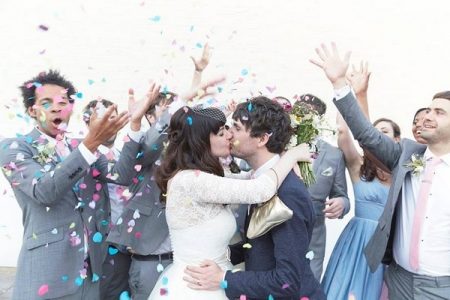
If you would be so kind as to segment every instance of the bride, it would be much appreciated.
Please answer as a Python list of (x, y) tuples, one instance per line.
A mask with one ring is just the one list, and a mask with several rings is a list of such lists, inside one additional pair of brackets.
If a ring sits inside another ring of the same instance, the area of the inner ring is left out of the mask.
[(235, 218), (229, 207), (222, 204), (241, 203), (249, 204), (265, 202), (273, 196), (278, 188), (276, 178), (278, 174), (280, 185), (297, 161), (310, 161), (310, 154), (306, 145), (298, 146), (286, 152), (275, 167), (256, 179), (243, 180), (224, 177), (224, 171), (218, 157), (227, 157), (230, 153), (232, 136), (225, 126), (226, 117), (218, 108), (195, 108), (183, 107), (172, 116), (168, 130), (169, 142), (163, 162), (156, 172), (156, 180), (166, 201), (166, 214), (173, 251), (173, 263), (163, 271), (148, 300), (159, 299), (216, 299), (227, 299), (224, 290), (208, 291), (191, 290), (183, 280), (184, 270), (187, 265), (199, 265), (205, 259), (213, 260), (224, 270), (232, 269), (232, 265), (227, 258), (227, 249), (229, 242), (236, 230)]

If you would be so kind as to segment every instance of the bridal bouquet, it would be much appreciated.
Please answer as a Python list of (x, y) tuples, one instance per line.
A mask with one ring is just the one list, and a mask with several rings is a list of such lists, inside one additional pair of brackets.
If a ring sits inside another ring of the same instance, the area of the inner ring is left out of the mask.
[[(293, 147), (303, 143), (309, 144), (312, 152), (313, 152), (313, 158), (316, 158), (318, 154), (318, 149), (316, 145), (318, 138), (324, 134), (324, 130), (334, 134), (334, 130), (332, 130), (324, 118), (311, 108), (309, 105), (302, 102), (295, 102), (291, 109), (288, 112), (290, 116), (292, 129), (294, 133), (288, 147)], [(313, 172), (311, 163), (303, 162), (298, 162), (299, 168), (304, 182), (308, 187), (314, 183), (315, 183), (315, 178)]]

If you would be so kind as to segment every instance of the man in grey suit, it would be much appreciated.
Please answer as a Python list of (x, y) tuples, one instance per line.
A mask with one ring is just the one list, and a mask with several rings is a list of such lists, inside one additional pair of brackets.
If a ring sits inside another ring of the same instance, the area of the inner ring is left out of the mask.
[[(19, 256), (13, 294), (13, 299), (99, 299), (99, 291), (98, 282), (101, 277), (101, 268), (106, 252), (105, 236), (109, 225), (109, 206), (106, 182), (114, 182), (127, 185), (134, 174), (135, 159), (139, 149), (140, 129), (140, 122), (146, 108), (137, 103), (129, 103), (133, 110), (131, 115), (125, 112), (112, 116), (116, 106), (109, 107), (101, 118), (96, 112), (91, 119), (90, 130), (85, 139), (81, 141), (68, 139), (64, 134), (71, 115), (76, 91), (73, 85), (57, 72), (52, 70), (41, 73), (21, 86), (24, 105), (28, 114), (36, 120), (37, 126), (28, 135), (3, 140), (0, 145), (0, 160), (5, 176), (11, 184), (18, 202), (23, 212), (23, 220), (24, 230), (23, 243)], [(97, 147), (115, 134), (131, 120), (130, 140), (125, 145), (119, 161), (113, 167), (105, 156), (96, 156)]]
[(359, 107), (345, 80), (350, 54), (348, 52), (344, 59), (340, 58), (336, 47), (333, 43), (331, 53), (324, 44), (321, 49), (315, 49), (321, 59), (310, 61), (322, 68), (335, 89), (335, 104), (349, 126), (355, 138), (392, 171), (393, 177), (387, 203), (376, 230), (365, 250), (366, 258), (372, 271), (376, 269), (381, 262), (389, 264), (385, 276), (389, 292), (389, 299), (449, 299), (450, 291), (450, 213), (448, 179), (450, 175), (450, 91), (436, 94), (427, 110), (421, 131), (421, 136), (428, 144), (424, 145), (405, 138), (399, 143), (394, 142), (379, 132), (366, 120)]
[[(313, 254), (310, 264), (311, 268), (316, 279), (320, 281), (322, 275), (326, 244), (326, 236), (325, 217), (329, 219), (343, 218), (343, 216), (349, 212), (350, 204), (347, 193), (347, 185), (345, 173), (345, 163), (342, 151), (338, 148), (333, 146), (320, 138), (317, 144), (318, 155), (313, 164), (313, 170), (315, 177), (315, 183), (308, 187), (313, 202), (316, 215), (316, 219), (310, 244), (309, 249)], [(322, 116), (326, 113), (326, 104), (319, 98), (311, 94), (305, 94), (300, 96), (298, 101), (305, 103), (313, 110)]]
[[(168, 228), (165, 215), (165, 206), (159, 202), (160, 191), (153, 177), (156, 164), (164, 148), (164, 144), (167, 140), (166, 129), (171, 116), (166, 109), (161, 116), (154, 116), (155, 110), (151, 109), (146, 116), (148, 120), (157, 120), (157, 122), (151, 122), (151, 128), (146, 132), (143, 144), (143, 151), (138, 161), (142, 168), (128, 189), (131, 196), (118, 221), (114, 224), (108, 237), (107, 241), (121, 249), (125, 248), (131, 253), (131, 264), (129, 272), (129, 283), (133, 300), (147, 300), (161, 272), (172, 260), (172, 256)], [(170, 104), (176, 95), (172, 93), (160, 93), (156, 103), (164, 101), (166, 105)]]

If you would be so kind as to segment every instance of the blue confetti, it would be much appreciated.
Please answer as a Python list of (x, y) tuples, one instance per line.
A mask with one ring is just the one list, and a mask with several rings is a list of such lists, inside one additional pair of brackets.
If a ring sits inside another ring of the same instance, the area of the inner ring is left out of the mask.
[(221, 87), (219, 87), (217, 88), (219, 93), (221, 93), (223, 90), (223, 88)]
[(101, 233), (100, 232), (96, 232), (93, 236), (92, 240), (94, 240), (92, 241), (96, 243), (100, 243), (102, 242), (102, 238), (103, 238)]
[(118, 299), (123, 300), (131, 300), (130, 296), (128, 292), (129, 291), (124, 291), (120, 294), (120, 298)]
[(249, 103), (247, 107), (248, 111), (251, 112), (252, 110), (252, 103)]
[(248, 74), (248, 70), (246, 69), (242, 69), (241, 71), (241, 75), (244, 76)]
[(101, 225), (106, 226), (109, 224), (109, 221), (105, 220), (102, 220), (101, 223)]
[(201, 43), (196, 43), (196, 47), (198, 48), (202, 48), (203, 47)]
[(226, 280), (222, 280), (220, 283), (220, 287), (223, 289), (226, 289), (228, 285), (228, 282)]
[(144, 153), (143, 151), (142, 151), (138, 153), (136, 157), (137, 158), (143, 157)]
[(194, 26), (192, 25), (191, 24), (190, 31), (192, 32), (194, 30)]
[(155, 151), (159, 150), (158, 149), (158, 145), (157, 144), (153, 144), (152, 146), (152, 150)]
[(95, 273), (93, 273), (92, 278), (92, 282), (97, 282), (99, 280), (99, 276)]
[(89, 86), (90, 84), (91, 86), (94, 82), (94, 80), (90, 79), (88, 81)]
[(190, 127), (192, 125), (193, 121), (191, 116), (188, 116), (187, 118), (187, 122), (189, 125)]
[(33, 138), (30, 136), (26, 136), (25, 139), (26, 142), (30, 144), (33, 142)]
[(38, 82), (33, 82), (33, 85), (37, 88), (42, 86), (42, 84)]
[(65, 282), (70, 278), (66, 275), (63, 275), (61, 278), (63, 282)]
[(152, 17), (151, 16), (150, 20), (156, 22), (160, 21), (161, 17), (157, 15)]
[(75, 280), (75, 285), (80, 286), (82, 286), (83, 282), (83, 279), (82, 278), (78, 276)]
[(76, 92), (76, 97), (80, 99), (83, 98), (83, 93), (82, 92), (78, 92), (77, 94)]
[(163, 278), (162, 276), (162, 283), (163, 285), (167, 285), (168, 283), (168, 279), (165, 275)]
[(111, 256), (115, 255), (120, 251), (116, 248), (111, 246), (109, 246), (108, 251), (109, 255), (111, 255)]

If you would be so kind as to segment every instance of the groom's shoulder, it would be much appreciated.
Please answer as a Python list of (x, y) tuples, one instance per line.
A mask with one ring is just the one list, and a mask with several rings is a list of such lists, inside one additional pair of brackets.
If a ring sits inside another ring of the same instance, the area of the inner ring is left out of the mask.
[(285, 179), (278, 190), (278, 193), (281, 194), (286, 193), (290, 194), (292, 193), (296, 194), (300, 196), (300, 195), (304, 194), (309, 196), (309, 194), (306, 186), (302, 180), (296, 175), (294, 171), (291, 170), (290, 172)]

